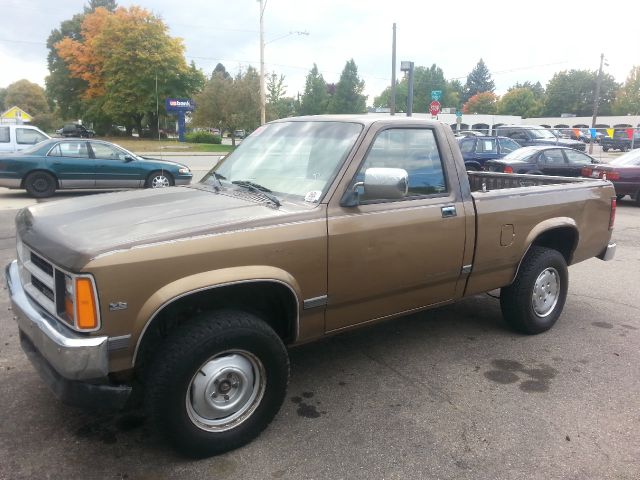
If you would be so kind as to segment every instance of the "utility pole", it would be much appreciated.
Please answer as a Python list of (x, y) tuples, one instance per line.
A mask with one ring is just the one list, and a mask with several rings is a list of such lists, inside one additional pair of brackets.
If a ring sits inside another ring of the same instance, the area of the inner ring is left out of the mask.
[(264, 57), (264, 49), (265, 45), (264, 40), (264, 20), (263, 22), (264, 10), (266, 7), (266, 0), (259, 0), (260, 6), (260, 124), (262, 125), (266, 123), (266, 110), (265, 87)]
[[(595, 128), (596, 124), (600, 97), (600, 92), (602, 79), (604, 58), (604, 53), (601, 53), (600, 63), (595, 92), (593, 109), (592, 124), (591, 128)], [(593, 150), (593, 145), (594, 141), (592, 140), (589, 144), (589, 154), (592, 154)]]
[(390, 115), (395, 115), (396, 107), (396, 23), (393, 23), (393, 29), (392, 52), (392, 80), (390, 104)]
[(412, 116), (413, 104), (413, 94), (414, 72), (414, 62), (410, 61), (401, 61), (401, 65), (400, 69), (404, 72), (408, 72), (408, 88), (407, 109), (406, 116)]

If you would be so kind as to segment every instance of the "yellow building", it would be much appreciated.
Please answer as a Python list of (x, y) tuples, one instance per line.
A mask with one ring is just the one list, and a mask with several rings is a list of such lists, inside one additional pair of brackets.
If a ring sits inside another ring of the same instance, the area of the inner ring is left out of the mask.
[(31, 122), (33, 118), (32, 116), (23, 110), (16, 106), (13, 106), (0, 115), (0, 123), (4, 123), (19, 124)]

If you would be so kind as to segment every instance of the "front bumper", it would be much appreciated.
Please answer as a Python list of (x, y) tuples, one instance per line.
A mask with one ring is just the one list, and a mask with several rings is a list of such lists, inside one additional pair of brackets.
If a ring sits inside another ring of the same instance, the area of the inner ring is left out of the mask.
[(615, 255), (617, 244), (615, 243), (609, 243), (607, 247), (605, 249), (597, 258), (598, 258), (604, 261), (609, 261), (613, 259)]
[(90, 337), (71, 331), (42, 309), (27, 296), (19, 279), (17, 260), (6, 266), (5, 275), (14, 314), (20, 332), (21, 346), (38, 372), (54, 393), (65, 403), (82, 406), (117, 408), (124, 406), (131, 390), (129, 386), (108, 384), (108, 337)]

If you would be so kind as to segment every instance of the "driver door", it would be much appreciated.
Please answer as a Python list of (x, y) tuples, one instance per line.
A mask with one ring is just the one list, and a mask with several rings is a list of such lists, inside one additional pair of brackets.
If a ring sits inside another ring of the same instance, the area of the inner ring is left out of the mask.
[(461, 271), (465, 246), (465, 214), (454, 165), (443, 162), (440, 153), (442, 146), (448, 147), (445, 137), (438, 143), (435, 130), (430, 128), (385, 128), (378, 132), (356, 173), (345, 188), (350, 189), (364, 177), (364, 172), (368, 167), (401, 168), (409, 173), (409, 195), (399, 199), (369, 198), (361, 196), (359, 205), (352, 207), (341, 207), (340, 200), (345, 190), (336, 192), (329, 205), (328, 218), (328, 293), (326, 315), (326, 330), (330, 331), (439, 303), (454, 298)]

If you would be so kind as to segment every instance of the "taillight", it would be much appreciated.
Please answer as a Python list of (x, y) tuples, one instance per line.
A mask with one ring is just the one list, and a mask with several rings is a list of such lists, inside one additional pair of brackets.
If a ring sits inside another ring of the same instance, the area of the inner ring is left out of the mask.
[(618, 180), (620, 179), (620, 175), (618, 172), (612, 171), (607, 171), (602, 173), (601, 177), (608, 180)]
[(609, 230), (613, 230), (615, 221), (616, 209), (617, 205), (617, 201), (616, 197), (612, 197), (611, 200), (611, 209), (610, 213)]
[(505, 166), (503, 172), (506, 173), (513, 173), (513, 168), (510, 166)]

